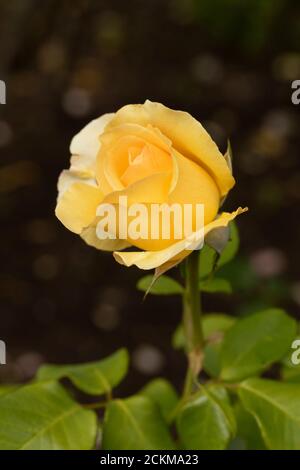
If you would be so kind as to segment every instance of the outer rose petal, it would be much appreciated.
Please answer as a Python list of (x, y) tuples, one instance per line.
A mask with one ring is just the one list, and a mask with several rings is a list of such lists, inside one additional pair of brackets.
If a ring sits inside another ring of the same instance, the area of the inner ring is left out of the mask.
[[(178, 242), (163, 250), (158, 251), (138, 252), (115, 252), (114, 257), (116, 261), (128, 267), (134, 265), (135, 265), (141, 269), (148, 270), (159, 267), (163, 267), (167, 262), (170, 266), (174, 266), (177, 259), (178, 263), (192, 252), (188, 250), (188, 246), (186, 246), (186, 240)], [(215, 228), (225, 226), (238, 215), (246, 211), (247, 209), (238, 208), (234, 213), (223, 213), (215, 220), (204, 227), (204, 236), (210, 231)], [(193, 241), (190, 241), (190, 245), (193, 246)], [(172, 259), (174, 263), (169, 263)]]
[(91, 225), (83, 230), (80, 235), (83, 240), (89, 245), (99, 250), (108, 251), (122, 250), (126, 248), (130, 247), (130, 244), (125, 240), (112, 239), (102, 240), (97, 237), (96, 232), (96, 227), (97, 223), (95, 220)]
[(68, 187), (59, 198), (56, 206), (55, 213), (58, 219), (71, 231), (75, 233), (80, 234), (84, 228), (90, 225), (95, 218), (96, 210), (98, 206), (103, 199), (103, 195), (99, 188), (82, 182), (75, 182)]
[(114, 126), (118, 126), (125, 123), (133, 123), (146, 126), (149, 124), (160, 129), (161, 132), (172, 141), (173, 147), (185, 156), (193, 160), (204, 168), (209, 173), (213, 176), (219, 188), (221, 196), (225, 196), (234, 185), (235, 181), (227, 164), (223, 156), (215, 143), (202, 125), (187, 112), (178, 111), (170, 109), (159, 103), (154, 103), (148, 100), (142, 105), (129, 105), (125, 106), (118, 111), (107, 127), (107, 130), (111, 130)]
[(100, 141), (100, 137), (108, 123), (110, 122), (114, 115), (114, 113), (108, 113), (110, 114), (105, 114), (89, 123), (72, 139), (70, 147), (70, 153), (73, 155), (71, 159), (71, 171), (72, 171), (95, 178), (96, 158), (101, 145)]
[(83, 183), (96, 187), (96, 183), (94, 179), (82, 175), (80, 176), (72, 171), (68, 170), (63, 170), (60, 175), (59, 177), (58, 184), (58, 200), (60, 200), (64, 193), (75, 183)]
[(108, 122), (109, 122), (115, 114), (106, 114), (97, 119), (92, 121), (79, 132), (73, 139), (70, 146), (70, 150), (72, 154), (71, 161), (71, 166), (69, 170), (64, 170), (59, 177), (58, 186), (58, 199), (55, 213), (59, 220), (70, 230), (76, 233), (81, 233), (82, 229), (91, 224), (95, 218), (96, 209), (103, 198), (103, 194), (96, 183), (95, 176), (96, 158), (101, 145), (100, 140), (100, 136)]

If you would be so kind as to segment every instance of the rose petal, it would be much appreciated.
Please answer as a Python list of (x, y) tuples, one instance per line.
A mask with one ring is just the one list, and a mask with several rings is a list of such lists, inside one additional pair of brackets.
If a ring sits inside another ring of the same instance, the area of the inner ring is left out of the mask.
[[(198, 243), (200, 242), (198, 234), (195, 231), (195, 237), (188, 242), (185, 240), (180, 241), (163, 250), (158, 251), (138, 252), (114, 252), (114, 256), (117, 262), (128, 267), (134, 265), (135, 265), (141, 269), (147, 270), (159, 267), (163, 267), (164, 264), (170, 262), (170, 260), (181, 262), (181, 261), (192, 252), (188, 248), (194, 245), (196, 238)], [(248, 210), (246, 209), (238, 208), (237, 210), (231, 213), (223, 213), (215, 220), (204, 227), (203, 236), (204, 236), (211, 230), (215, 228), (225, 226), (238, 215)], [(175, 264), (171, 263), (172, 267)]]
[(86, 227), (92, 223), (95, 218), (97, 207), (103, 199), (103, 195), (97, 186), (93, 186), (82, 182), (75, 182), (68, 187), (59, 197), (55, 211), (57, 218), (71, 231), (78, 234)]
[(72, 139), (70, 147), (70, 153), (73, 155), (71, 159), (71, 166), (70, 170), (79, 173), (93, 177), (95, 177), (95, 172), (96, 158), (100, 148), (100, 137), (108, 123), (110, 122), (114, 115), (114, 112), (109, 114), (105, 114), (89, 123)]
[(103, 145), (108, 146), (115, 140), (125, 136), (134, 136), (142, 139), (146, 142), (148, 142), (160, 148), (165, 151), (169, 150), (172, 144), (172, 143), (167, 137), (163, 135), (159, 129), (154, 127), (149, 124), (147, 126), (143, 126), (138, 124), (130, 123), (125, 123), (118, 126), (114, 125), (110, 126), (111, 121), (110, 121), (101, 137), (101, 141)]
[(76, 183), (83, 182), (88, 185), (96, 187), (96, 181), (92, 178), (85, 177), (81, 175), (79, 175), (69, 170), (63, 170), (59, 176), (57, 188), (58, 188), (58, 200), (61, 198), (65, 191), (67, 191), (72, 184)]
[(58, 199), (59, 201), (65, 191), (69, 189), (72, 184), (82, 182), (91, 186), (97, 186), (95, 176), (96, 157), (100, 147), (100, 136), (106, 125), (112, 118), (115, 114), (106, 114), (92, 121), (86, 126), (73, 138), (70, 146), (70, 150), (73, 154), (71, 157), (71, 164), (69, 170), (63, 170), (60, 175), (58, 182)]
[[(118, 221), (120, 196), (127, 196), (127, 205), (139, 203), (147, 204), (150, 203), (161, 203), (166, 201), (169, 191), (172, 178), (171, 172), (167, 172), (165, 173), (159, 173), (148, 177), (135, 183), (123, 190), (113, 192), (103, 198), (101, 202), (103, 204), (111, 204), (115, 205), (116, 221), (116, 233), (114, 234), (117, 238), (119, 226)], [(90, 225), (83, 230), (81, 234), (82, 238), (90, 245), (102, 250), (113, 251), (123, 249), (131, 245), (134, 241), (118, 240), (102, 240), (97, 237), (96, 232), (96, 228), (100, 218), (96, 217), (94, 212), (94, 218)], [(138, 246), (137, 241), (135, 241), (135, 245)]]
[(171, 149), (171, 144), (158, 130), (150, 126), (145, 127), (133, 124), (124, 124), (105, 131), (101, 137), (101, 147), (97, 157), (96, 170), (97, 180), (104, 194), (109, 194), (110, 192), (123, 189), (124, 185), (120, 179), (122, 175), (125, 171), (128, 165), (128, 147), (132, 146), (143, 147), (144, 145), (151, 144), (169, 154)]
[(131, 246), (126, 240), (103, 239), (99, 239), (96, 234), (96, 226), (97, 222), (93, 222), (90, 226), (84, 229), (83, 230), (80, 235), (83, 240), (89, 245), (99, 250), (112, 252), (116, 250), (122, 250)]
[(115, 191), (104, 197), (103, 203), (118, 204), (120, 196), (127, 196), (128, 205), (138, 203), (157, 203), (166, 202), (170, 190), (170, 186), (172, 179), (172, 172), (166, 172), (162, 173), (158, 173), (151, 175), (136, 182), (124, 189), (119, 191)]

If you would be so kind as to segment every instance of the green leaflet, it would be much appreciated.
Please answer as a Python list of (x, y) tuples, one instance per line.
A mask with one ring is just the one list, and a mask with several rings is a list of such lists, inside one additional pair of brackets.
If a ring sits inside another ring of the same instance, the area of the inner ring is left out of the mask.
[(108, 450), (145, 450), (174, 449), (174, 445), (171, 438), (169, 431), (162, 417), (157, 405), (148, 398), (143, 396), (133, 396), (123, 400), (113, 400), (108, 406), (105, 415), (103, 426), (103, 449)]
[(58, 380), (64, 377), (69, 378), (74, 384), (77, 387), (88, 394), (95, 395), (99, 395), (111, 392), (112, 388), (118, 385), (127, 373), (129, 360), (127, 351), (125, 349), (121, 349), (110, 356), (102, 360), (78, 365), (45, 365), (40, 368), (37, 375), (37, 380)]
[(143, 277), (138, 281), (137, 286), (138, 290), (142, 291), (147, 293), (148, 292), (153, 295), (173, 295), (182, 294), (184, 290), (182, 286), (175, 280), (170, 277), (163, 275), (159, 276), (153, 283), (153, 276), (149, 275)]
[(228, 395), (225, 389), (219, 385), (213, 387), (202, 387), (200, 392), (195, 395), (181, 410), (178, 416), (177, 423), (177, 428), (180, 439), (185, 449), (192, 450), (225, 450), (235, 433), (236, 427), (233, 411), (230, 404)]
[(155, 403), (157, 404), (160, 410), (163, 417), (166, 421), (170, 418), (173, 411), (178, 403), (179, 399), (178, 395), (176, 391), (172, 385), (166, 380), (162, 378), (157, 378), (148, 383), (141, 391), (140, 389), (140, 394), (149, 398)]
[(283, 357), (289, 349), (296, 334), (296, 322), (283, 311), (279, 309), (268, 309), (237, 321), (234, 326), (227, 331), (224, 338), (221, 355), (222, 356), (221, 379), (228, 381), (238, 381), (261, 372), (270, 365)]
[(300, 450), (300, 384), (282, 383), (265, 379), (253, 378), (242, 382), (239, 388), (239, 395), (242, 402), (245, 407), (255, 418), (260, 428), (264, 440), (268, 448), (274, 450)]
[(93, 449), (97, 428), (97, 415), (92, 411), (84, 409), (72, 399), (61, 385), (55, 382), (37, 382), (19, 388), (0, 397), (0, 450), (24, 449), (39, 450), (59, 450), (78, 449), (82, 450)]
[(212, 273), (214, 269), (218, 269), (230, 261), (234, 258), (239, 248), (239, 238), (238, 229), (236, 224), (234, 221), (229, 224), (230, 231), (229, 240), (227, 243), (220, 256), (218, 256), (217, 252), (211, 247), (205, 244), (200, 253), (200, 277), (201, 279), (205, 278)]

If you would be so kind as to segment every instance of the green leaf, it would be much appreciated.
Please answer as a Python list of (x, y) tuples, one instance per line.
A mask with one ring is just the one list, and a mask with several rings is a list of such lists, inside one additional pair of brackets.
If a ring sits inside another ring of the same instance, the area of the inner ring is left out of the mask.
[(201, 291), (208, 293), (224, 293), (228, 294), (232, 293), (232, 289), (230, 283), (230, 282), (225, 279), (219, 278), (213, 278), (213, 279), (200, 282), (200, 287)]
[[(202, 322), (203, 333), (205, 339), (210, 339), (210, 336), (214, 335), (215, 336), (226, 331), (226, 330), (232, 326), (235, 321), (235, 318), (222, 313), (212, 313), (203, 315)], [(183, 326), (181, 323), (176, 329), (173, 335), (172, 344), (175, 349), (185, 349), (185, 340)]]
[(235, 418), (229, 400), (228, 394), (223, 387), (214, 387), (206, 388), (202, 387), (201, 391), (194, 396), (181, 410), (178, 416), (177, 423), (177, 428), (180, 439), (185, 449), (192, 450), (222, 450), (226, 448), (235, 432)]
[[(259, 287), (260, 280), (247, 259), (242, 258), (244, 257), (239, 256), (227, 264), (223, 265), (220, 269), (218, 275), (223, 278), (227, 279), (233, 287), (234, 292), (239, 291), (243, 293), (243, 297), (245, 297), (245, 294), (255, 290)], [(256, 303), (259, 301), (261, 304), (261, 300), (252, 298), (252, 303)], [(249, 298), (248, 303), (251, 302)]]
[[(153, 278), (154, 277), (150, 275), (148, 275), (143, 277), (138, 281), (137, 286), (138, 290), (142, 291), (147, 293), (148, 292), (154, 295), (167, 295), (182, 294), (184, 289), (177, 281), (167, 276), (162, 275), (156, 280), (152, 286), (151, 285)], [(150, 291), (149, 289), (150, 286)]]
[(220, 267), (224, 265), (233, 259), (237, 253), (240, 245), (239, 234), (236, 222), (232, 221), (229, 225), (230, 229), (230, 237), (228, 242), (219, 259), (218, 263), (218, 267)]
[(199, 274), (201, 279), (203, 279), (210, 275), (213, 272), (217, 258), (217, 254), (214, 249), (205, 244), (201, 250), (200, 253), (199, 270), (200, 270)]
[(94, 395), (109, 394), (113, 388), (119, 384), (126, 374), (128, 369), (128, 354), (125, 349), (121, 349), (108, 357), (99, 361), (76, 365), (45, 365), (40, 368), (37, 375), (37, 380), (58, 380), (65, 377), (72, 381), (76, 387), (88, 394)]
[(285, 366), (284, 366), (281, 371), (281, 375), (283, 380), (288, 382), (299, 383), (300, 383), (300, 366), (289, 367)]
[[(184, 292), (184, 288), (175, 280), (167, 276), (163, 275), (160, 277), (151, 285), (153, 280), (153, 276), (147, 275), (142, 278), (138, 281), (137, 286), (138, 290), (155, 295), (180, 295)], [(201, 281), (198, 288), (205, 292), (212, 293), (218, 292), (227, 293), (231, 293), (232, 291), (229, 281), (219, 278), (209, 280)]]
[(210, 314), (205, 316), (205, 320), (203, 323), (203, 327), (205, 339), (208, 341), (204, 349), (204, 355), (203, 368), (209, 375), (213, 377), (217, 377), (220, 375), (221, 367), (221, 351), (224, 334), (235, 322), (237, 320), (235, 318), (224, 314)]
[(222, 339), (212, 343), (209, 343), (205, 346), (204, 351), (203, 368), (208, 375), (216, 378), (220, 376), (221, 368), (221, 355), (222, 343)]
[(62, 386), (55, 382), (35, 382), (0, 397), (0, 450), (28, 449), (35, 450), (66, 450), (70, 449), (79, 450), (85, 450), (90, 449), (94, 446), (97, 428), (97, 417), (93, 411), (84, 409), (70, 397)]
[(241, 402), (237, 402), (234, 408), (236, 418), (237, 426), (237, 439), (242, 439), (244, 444), (244, 448), (250, 450), (262, 450), (267, 449), (262, 438), (260, 430), (255, 419), (244, 407)]
[(14, 389), (15, 391), (18, 386), (14, 385), (1, 385), (0, 388), (0, 396), (2, 396), (13, 391)]
[(180, 323), (176, 328), (172, 336), (172, 345), (174, 349), (179, 349), (177, 350), (184, 349), (185, 349), (185, 342), (184, 329), (182, 324)]
[(174, 449), (174, 445), (171, 438), (169, 431), (162, 417), (158, 407), (149, 398), (142, 396), (134, 396), (123, 400), (119, 399), (110, 402), (106, 411), (103, 427), (103, 450), (147, 450)]
[(239, 238), (238, 229), (236, 223), (233, 221), (229, 223), (230, 233), (229, 240), (225, 247), (220, 256), (218, 256), (217, 252), (212, 248), (206, 244), (203, 247), (200, 252), (200, 277), (201, 279), (205, 278), (213, 272), (213, 271), (218, 269), (233, 259), (237, 252), (239, 247)]
[(268, 309), (237, 321), (235, 324), (225, 335), (222, 348), (222, 362), (221, 379), (228, 381), (238, 381), (261, 372), (273, 363), (282, 358), (289, 349), (296, 333), (296, 322), (283, 311), (279, 309)]
[(260, 429), (267, 448), (274, 450), (300, 450), (300, 384), (283, 383), (264, 379), (253, 378), (245, 381), (240, 384), (239, 391), (240, 398), (246, 409), (255, 417)]
[(145, 386), (140, 392), (140, 394), (147, 397), (157, 404), (159, 408), (164, 419), (167, 420), (170, 418), (172, 412), (175, 408), (178, 403), (179, 398), (177, 393), (173, 386), (166, 380), (162, 378), (157, 378), (152, 381)]
[(205, 339), (210, 339), (214, 335), (218, 334), (223, 333), (229, 329), (235, 322), (236, 318), (223, 313), (210, 313), (203, 316), (203, 331)]

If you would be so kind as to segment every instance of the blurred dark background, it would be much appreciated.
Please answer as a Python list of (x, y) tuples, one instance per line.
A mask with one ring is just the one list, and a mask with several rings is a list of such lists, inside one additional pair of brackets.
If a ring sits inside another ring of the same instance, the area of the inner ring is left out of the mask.
[(61, 170), (69, 165), (69, 144), (72, 136), (90, 120), (106, 112), (115, 111), (124, 104), (142, 102), (147, 98), (161, 102), (170, 107), (187, 110), (202, 122), (224, 151), (227, 137), (231, 139), (234, 155), (234, 168), (237, 184), (226, 202), (227, 211), (248, 204), (250, 211), (238, 219), (241, 237), (240, 255), (223, 269), (234, 285), (235, 295), (205, 295), (203, 301), (205, 311), (244, 315), (265, 306), (280, 306), (296, 317), (300, 312), (299, 240), (300, 166), (299, 108), (291, 103), (291, 81), (300, 78), (300, 6), (298, 0), (126, 0), (0, 0), (0, 78), (7, 84), (7, 105), (0, 105), (0, 163), (1, 263), (0, 288), (1, 304), (0, 337), (7, 345), (7, 366), (0, 366), (0, 382), (24, 381), (31, 378), (41, 362), (73, 363), (99, 359), (122, 346), (128, 347), (132, 357), (130, 374), (120, 393), (132, 393), (149, 378), (163, 374), (180, 386), (186, 363), (180, 352), (173, 351), (170, 345), (172, 333), (181, 316), (180, 300), (175, 297), (149, 297), (142, 303), (143, 294), (135, 290), (136, 282), (144, 273), (134, 268), (127, 269), (117, 264), (110, 255), (99, 252), (85, 245), (81, 239), (65, 229), (54, 216), (57, 178)]

